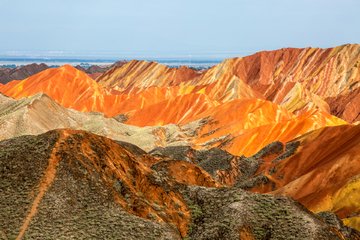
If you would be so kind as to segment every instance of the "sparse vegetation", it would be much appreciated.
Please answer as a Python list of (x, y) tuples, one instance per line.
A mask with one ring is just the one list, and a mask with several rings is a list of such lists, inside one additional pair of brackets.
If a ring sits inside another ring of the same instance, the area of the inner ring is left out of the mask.
[[(326, 225), (293, 200), (286, 198), (250, 193), (238, 188), (210, 188), (187, 185), (187, 180), (180, 183), (168, 173), (173, 163), (183, 165), (181, 161), (165, 160), (154, 165), (144, 178), (159, 189), (165, 189), (161, 197), (145, 199), (141, 186), (137, 182), (139, 171), (135, 163), (128, 162), (130, 169), (123, 171), (121, 177), (106, 166), (108, 162), (106, 148), (102, 139), (89, 140), (87, 133), (75, 134), (56, 144), (59, 137), (56, 132), (50, 132), (36, 137), (28, 136), (0, 142), (0, 201), (0, 219), (0, 238), (3, 231), (8, 239), (16, 239), (36, 197), (40, 193), (39, 184), (49, 164), (49, 158), (56, 155), (55, 176), (49, 187), (41, 198), (36, 213), (32, 218), (22, 239), (172, 239), (180, 234), (179, 229), (170, 221), (187, 221), (190, 211), (191, 219), (188, 226), (188, 234), (185, 239), (239, 239), (239, 232), (245, 225), (256, 239), (308, 239), (314, 237), (307, 226), (311, 218), (312, 224), (321, 222), (324, 228), (323, 234), (332, 234)], [(180, 196), (165, 204), (164, 197), (167, 193)], [(135, 211), (144, 207), (143, 219), (128, 212)], [(95, 150), (91, 156), (81, 152), (85, 145)], [(331, 224), (334, 220), (325, 214), (325, 222)], [(120, 161), (130, 161), (129, 156), (123, 155)]]
[[(169, 233), (170, 226), (140, 218), (125, 211), (119, 203), (114, 202), (112, 190), (104, 181), (102, 175), (93, 167), (93, 160), (88, 159), (85, 155), (80, 155), (70, 147), (76, 145), (84, 136), (77, 134), (60, 143), (61, 149), (55, 154), (61, 159), (56, 168), (56, 176), (47, 192), (40, 200), (37, 213), (33, 216), (23, 238), (24, 239), (68, 239), (72, 237), (79, 239), (156, 239)], [(48, 165), (49, 158), (58, 136), (55, 131), (38, 136), (27, 136), (12, 140), (7, 140), (0, 142), (0, 192), (6, 194), (0, 194), (0, 206), (1, 210), (0, 215), (0, 230), (4, 230), (8, 239), (15, 239), (19, 233), (22, 225), (31, 208), (33, 202), (39, 191), (38, 184)], [(120, 178), (113, 181), (114, 191), (124, 194), (124, 190)], [(97, 148), (96, 157), (100, 161), (104, 156), (100, 148)], [(153, 220), (155, 215), (150, 215)]]
[[(309, 239), (313, 230), (307, 224), (303, 217), (303, 214), (310, 214), (302, 208), (297, 206), (295, 201), (289, 199), (267, 195), (248, 193), (240, 189), (234, 188), (205, 189), (194, 186), (188, 186), (185, 190), (181, 191), (184, 197), (191, 210), (192, 219), (189, 228), (187, 239), (211, 239), (214, 235), (221, 239), (238, 239), (239, 233), (235, 230), (242, 226), (249, 226), (256, 239)], [(332, 233), (328, 233), (330, 237)], [(240, 225), (239, 219), (242, 223)]]

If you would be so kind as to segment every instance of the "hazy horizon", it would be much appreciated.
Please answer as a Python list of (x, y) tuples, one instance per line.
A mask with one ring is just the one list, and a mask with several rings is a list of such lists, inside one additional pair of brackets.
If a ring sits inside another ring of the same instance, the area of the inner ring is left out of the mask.
[[(33, 51), (7, 51), (5, 52), (0, 52), (0, 63), (5, 59), (8, 61), (23, 61), (30, 62), (34, 59), (34, 62), (39, 61), (68, 60), (84, 60), (90, 62), (102, 61), (107, 62), (111, 62), (125, 60), (129, 61), (135, 59), (139, 60), (158, 61), (198, 62), (204, 62), (211, 61), (218, 62), (229, 58), (249, 56), (261, 51), (217, 51), (201, 52), (195, 51), (188, 55), (181, 53), (153, 52), (148, 51), (136, 52), (76, 52), (54, 51), (43, 51), (39, 52)], [(273, 49), (271, 50), (263, 50), (266, 51), (279, 50), (277, 49)], [(331, 47), (337, 47), (336, 45)]]
[(191, 55), (185, 55), (180, 53), (176, 54), (170, 54), (162, 52), (129, 52), (125, 53), (113, 52), (71, 52), (53, 51), (43, 52), (21, 51), (10, 51), (8, 52), (0, 52), (0, 66), (11, 65), (21, 66), (33, 63), (44, 63), (50, 66), (70, 64), (74, 66), (83, 64), (98, 65), (109, 65), (114, 63), (114, 62), (126, 60), (126, 61), (137, 60), (155, 61), (168, 66), (182, 66), (182, 65), (198, 67), (210, 67), (230, 58), (240, 57), (244, 57), (255, 54), (255, 51), (246, 51), (202, 52), (195, 52)]
[(255, 53), (255, 51), (216, 51), (202, 52), (194, 51), (190, 54), (186, 54), (179, 52), (175, 53), (171, 52), (152, 52), (148, 51), (136, 52), (79, 52), (53, 51), (39, 52), (33, 51), (8, 51), (4, 52), (0, 52), (0, 59), (6, 58), (21, 59), (19, 58), (30, 59), (87, 59), (92, 60), (96, 59), (107, 60), (112, 60), (119, 59), (117, 60), (146, 59), (175, 60), (179, 60), (188, 61), (191, 57), (191, 60), (222, 60), (227, 58), (248, 56)]
[(37, 0), (31, 1), (15, 0), (10, 3), (0, 1), (2, 29), (2, 38), (0, 38), (0, 58), (4, 56), (55, 57), (79, 55), (90, 58), (142, 59), (157, 58), (188, 59), (190, 54), (192, 59), (222, 59), (250, 55), (258, 51), (279, 49), (285, 47), (294, 47), (298, 48), (313, 47), (327, 48), (350, 43), (359, 43), (360, 33), (357, 28), (360, 17), (357, 12), (360, 7), (360, 1), (354, 0), (339, 1), (335, 0), (306, 0), (302, 1), (284, 0), (265, 1), (231, 0), (224, 1), (206, 0), (189, 1), (191, 0), (174, 1), (154, 0), (115, 1), (107, 0), (99, 2), (93, 0), (65, 1), (53, 1)]

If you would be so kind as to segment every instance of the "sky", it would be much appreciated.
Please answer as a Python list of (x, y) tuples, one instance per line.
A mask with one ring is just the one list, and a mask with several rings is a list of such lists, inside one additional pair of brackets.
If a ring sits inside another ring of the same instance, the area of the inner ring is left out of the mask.
[(0, 56), (20, 55), (49, 56), (75, 55), (130, 57), (160, 57), (169, 58), (183, 56), (196, 58), (200, 56), (217, 57), (231, 57), (249, 55), (261, 50), (273, 50), (285, 47), (316, 47), (327, 48), (349, 43), (360, 43), (359, 21), (360, 0), (189, 0), (101, 0), (0, 0)]

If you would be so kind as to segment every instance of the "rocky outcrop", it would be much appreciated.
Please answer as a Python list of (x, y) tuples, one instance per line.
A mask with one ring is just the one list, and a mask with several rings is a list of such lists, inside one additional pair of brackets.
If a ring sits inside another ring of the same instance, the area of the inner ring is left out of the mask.
[[(1, 91), (18, 99), (43, 91), (61, 105), (81, 111), (89, 112), (89, 116), (100, 116), (105, 119), (102, 114), (93, 114), (92, 111), (99, 111), (111, 116), (123, 123), (139, 126), (158, 126), (162, 129), (172, 129), (170, 137), (160, 131), (156, 130), (157, 140), (150, 140), (148, 145), (145, 140), (141, 140), (139, 144), (148, 151), (157, 146), (180, 145), (195, 146), (206, 149), (217, 147), (227, 150), (230, 154), (251, 156), (267, 145), (275, 141), (286, 142), (300, 135), (319, 127), (345, 124), (341, 120), (321, 111), (309, 111), (297, 117), (281, 107), (268, 101), (256, 99), (237, 99), (223, 103), (218, 102), (212, 99), (195, 87), (191, 86), (183, 86), (150, 88), (134, 95), (108, 95), (108, 90), (104, 88), (80, 71), (70, 66), (64, 66), (60, 68), (47, 70), (22, 81), (15, 81), (0, 87)], [(52, 124), (44, 124), (36, 127), (34, 133), (39, 133), (65, 125), (57, 120)], [(124, 140), (126, 135), (122, 136), (115, 130), (111, 136), (107, 135), (110, 131), (102, 133), (103, 129), (98, 129), (94, 133), (100, 133), (117, 140)], [(75, 111), (66, 116), (64, 114), (61, 118), (67, 118), (66, 122), (71, 121), (72, 115), (80, 115)], [(55, 112), (44, 106), (48, 113), (47, 117), (52, 118), (51, 113)], [(179, 127), (164, 127), (168, 124), (179, 124)], [(80, 129), (74, 125), (68, 124), (69, 128)], [(8, 131), (11, 136), (18, 136), (14, 132)], [(91, 132), (93, 128), (83, 127)], [(18, 131), (23, 133), (31, 133), (31, 131)], [(43, 124), (49, 121), (44, 119)], [(135, 143), (135, 139), (129, 142)]]
[[(352, 45), (349, 44), (326, 49), (314, 48), (297, 49), (293, 48), (285, 48), (273, 51), (263, 51), (247, 57), (228, 59), (206, 71), (202, 76), (195, 80), (196, 84), (214, 84), (217, 82), (223, 82), (232, 76), (235, 76), (258, 92), (264, 95), (266, 99), (286, 108), (294, 113), (304, 108), (317, 109), (324, 111), (325, 106), (321, 99), (328, 97), (332, 97), (346, 93), (357, 87), (360, 79), (359, 70), (360, 46), (356, 44)], [(219, 99), (209, 95), (216, 100)], [(219, 84), (220, 87), (224, 84)]]
[[(251, 176), (241, 178), (231, 185), (257, 192), (264, 193), (269, 193), (281, 196), (288, 196), (298, 201), (314, 212), (330, 211), (334, 213), (347, 224), (352, 226), (358, 228), (359, 224), (358, 209), (359, 168), (357, 164), (358, 158), (359, 132), (360, 126), (347, 125), (321, 128), (305, 134), (287, 143), (284, 149), (280, 144), (270, 145), (248, 159), (253, 161), (258, 158), (262, 160), (257, 167)], [(271, 152), (276, 154), (269, 158), (267, 157), (273, 154)]]
[(313, 214), (300, 204), (290, 198), (278, 197), (269, 195), (253, 194), (237, 188), (213, 189), (197, 187), (198, 186), (187, 186), (185, 193), (188, 198), (184, 198), (193, 205), (193, 217), (190, 226), (189, 237), (192, 239), (325, 239), (357, 239), (355, 238), (343, 238), (343, 235), (337, 229), (332, 228)]
[(132, 155), (136, 157), (137, 156), (146, 155), (147, 153), (147, 152), (135, 145), (127, 142), (114, 140), (114, 141), (126, 150), (130, 152)]
[(360, 109), (359, 105), (360, 99), (360, 88), (355, 88), (349, 92), (337, 96), (331, 97), (326, 98), (325, 100), (328, 104), (330, 107), (330, 113), (350, 123), (354, 123), (360, 121)]

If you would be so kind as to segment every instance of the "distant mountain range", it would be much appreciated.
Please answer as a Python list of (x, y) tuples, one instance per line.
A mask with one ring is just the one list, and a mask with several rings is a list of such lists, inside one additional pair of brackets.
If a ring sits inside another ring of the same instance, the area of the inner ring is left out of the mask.
[(42, 63), (43, 64), (39, 64), (33, 63), (34, 64), (30, 64), (23, 67), (18, 67), (14, 69), (6, 68), (0, 68), (0, 82), (1, 84), (5, 84), (13, 80), (22, 80), (27, 78), (33, 75), (45, 70), (49, 68), (46, 64)]
[(87, 68), (83, 68), (83, 67), (79, 65), (78, 65), (74, 67), (81, 71), (87, 74), (93, 79), (95, 79), (103, 73), (112, 68), (116, 66), (121, 66), (127, 63), (125, 60), (123, 61), (118, 61), (111, 65), (107, 66), (102, 66), (102, 67), (95, 65), (93, 65)]
[[(1, 84), (5, 84), (13, 80), (23, 80), (31, 76), (36, 74), (49, 68), (46, 64), (43, 63), (39, 64), (34, 63), (32, 64), (26, 65), (21, 67), (11, 68), (6, 68), (0, 67), (0, 82)], [(84, 68), (79, 65), (76, 66), (77, 69), (84, 72), (90, 76), (91, 78), (95, 79), (103, 73), (110, 69), (111, 68), (116, 66), (120, 66), (124, 65), (127, 61), (118, 61), (113, 64), (108, 66), (106, 66), (100, 67), (96, 65), (93, 65), (87, 68)]]

